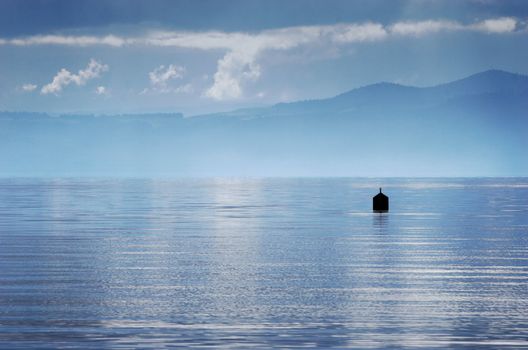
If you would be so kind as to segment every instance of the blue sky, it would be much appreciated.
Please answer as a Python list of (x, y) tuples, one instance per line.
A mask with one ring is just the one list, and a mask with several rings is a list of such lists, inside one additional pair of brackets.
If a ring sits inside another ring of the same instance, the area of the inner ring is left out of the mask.
[(253, 1), (17, 1), (3, 0), (0, 4), (0, 110), (72, 113), (183, 112), (188, 115), (289, 101), (331, 96), (353, 88), (381, 81), (421, 86), (438, 84), (492, 68), (528, 74), (528, 3), (524, 1), (436, 1), (315, 1), (311, 0)]

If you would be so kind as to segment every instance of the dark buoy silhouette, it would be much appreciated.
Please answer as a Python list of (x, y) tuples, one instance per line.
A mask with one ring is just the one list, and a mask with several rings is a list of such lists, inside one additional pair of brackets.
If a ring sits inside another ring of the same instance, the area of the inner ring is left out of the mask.
[(373, 211), (378, 212), (387, 212), (389, 209), (389, 199), (386, 195), (382, 193), (382, 189), (380, 187), (380, 192), (375, 196), (373, 198)]

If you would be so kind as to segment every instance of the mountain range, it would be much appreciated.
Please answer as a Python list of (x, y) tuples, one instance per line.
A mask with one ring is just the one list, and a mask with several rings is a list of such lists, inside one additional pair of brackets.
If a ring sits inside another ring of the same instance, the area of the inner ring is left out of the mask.
[(246, 109), (184, 118), (180, 113), (112, 116), (73, 115), (51, 116), (47, 114), (0, 112), (0, 176), (319, 176), (528, 176), (528, 76), (496, 70), (490, 70), (452, 82), (431, 87), (413, 87), (390, 83), (379, 83), (351, 90), (331, 98), (277, 104), (269, 107)]
[(431, 87), (422, 88), (383, 82), (351, 90), (331, 98), (325, 99), (280, 103), (267, 108), (243, 109), (222, 113), (209, 114), (204, 116), (229, 116), (243, 118), (265, 117), (281, 115), (308, 115), (324, 113), (341, 114), (352, 116), (380, 113), (387, 116), (387, 107), (391, 107), (391, 114), (396, 110), (403, 111), (407, 114), (418, 109), (425, 109), (429, 111), (438, 111), (448, 105), (452, 105), (453, 108), (460, 108), (463, 104), (468, 108), (476, 108), (480, 111), (481, 107), (510, 108), (526, 108), (525, 97), (528, 92), (528, 77), (526, 76), (498, 70), (489, 70), (456, 81)]

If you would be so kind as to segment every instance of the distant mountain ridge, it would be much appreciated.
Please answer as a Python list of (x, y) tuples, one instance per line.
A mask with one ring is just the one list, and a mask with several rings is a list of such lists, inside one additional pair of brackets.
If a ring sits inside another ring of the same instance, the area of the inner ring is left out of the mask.
[(331, 98), (299, 101), (284, 103), (279, 103), (270, 107), (234, 110), (235, 111), (200, 116), (225, 116), (246, 118), (250, 117), (305, 113), (311, 114), (325, 112), (333, 113), (352, 112), (378, 106), (380, 103), (413, 108), (443, 103), (450, 99), (455, 99), (467, 96), (509, 94), (514, 96), (521, 95), (528, 95), (528, 76), (508, 72), (500, 70), (490, 70), (477, 73), (462, 79), (429, 87), (416, 87), (387, 82), (383, 82), (369, 85), (350, 90)]
[(230, 112), (185, 118), (180, 114), (96, 115), (72, 115), (52, 116), (36, 113), (0, 113), (0, 176), (131, 176), (136, 177), (165, 176), (522, 176), (528, 176), (528, 77), (503, 71), (491, 70), (452, 82), (431, 87), (412, 87), (389, 83), (380, 83), (351, 90), (331, 98), (278, 104), (264, 108), (242, 109)]

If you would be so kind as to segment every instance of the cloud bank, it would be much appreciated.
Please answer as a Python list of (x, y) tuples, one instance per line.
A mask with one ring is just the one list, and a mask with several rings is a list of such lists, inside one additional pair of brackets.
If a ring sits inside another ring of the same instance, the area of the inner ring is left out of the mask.
[[(204, 95), (215, 100), (235, 99), (242, 96), (244, 84), (258, 79), (261, 74), (261, 68), (258, 62), (259, 55), (266, 51), (275, 50), (289, 50), (305, 45), (314, 45), (335, 47), (359, 43), (377, 42), (391, 38), (417, 37), (444, 32), (472, 32), (486, 34), (504, 34), (527, 30), (522, 22), (512, 17), (500, 17), (467, 24), (446, 20), (404, 21), (386, 25), (374, 22), (290, 27), (260, 31), (256, 33), (210, 31), (204, 32), (166, 31), (151, 31), (139, 36), (127, 37), (114, 35), (96, 36), (83, 36), (39, 35), (22, 38), (8, 39), (0, 38), (0, 45), (30, 46), (35, 45), (59, 45), (84, 47), (98, 45), (114, 47), (131, 46), (144, 46), (180, 48), (202, 50), (224, 50), (224, 54), (217, 62), (217, 68), (211, 85), (204, 91)], [(57, 73), (53, 81), (42, 88), (41, 94), (58, 93), (63, 87), (72, 83), (83, 85), (87, 80), (97, 76), (108, 67), (92, 60), (86, 70), (73, 74), (64, 69)], [(181, 77), (183, 73), (179, 66), (171, 65), (167, 67), (159, 67), (150, 73), (151, 91), (167, 92), (167, 81)]]

